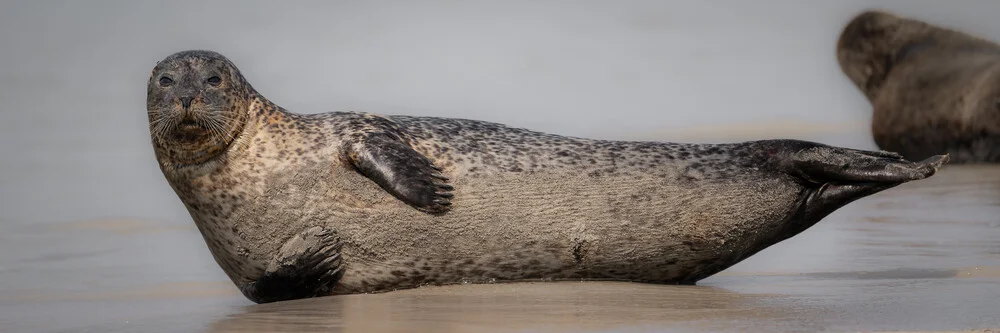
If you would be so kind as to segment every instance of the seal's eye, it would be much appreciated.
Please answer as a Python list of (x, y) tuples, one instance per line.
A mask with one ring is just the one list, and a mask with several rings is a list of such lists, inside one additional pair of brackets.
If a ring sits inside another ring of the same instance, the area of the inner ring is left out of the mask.
[(221, 78), (217, 76), (213, 76), (209, 78), (205, 81), (211, 85), (216, 86), (220, 84), (221, 82)]
[(174, 81), (170, 78), (166, 76), (164, 76), (159, 79), (159, 83), (160, 85), (165, 87), (171, 85), (173, 82)]

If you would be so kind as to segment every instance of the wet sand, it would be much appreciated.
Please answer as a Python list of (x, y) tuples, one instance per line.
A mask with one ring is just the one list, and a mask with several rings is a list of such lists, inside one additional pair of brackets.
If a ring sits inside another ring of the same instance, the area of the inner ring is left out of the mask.
[(0, 226), (0, 303), (0, 332), (619, 332), (764, 331), (768, 332), (963, 331), (1000, 327), (1000, 166), (949, 166), (931, 179), (904, 185), (851, 204), (800, 235), (768, 249), (722, 273), (691, 286), (583, 282), (490, 284), (430, 287), (379, 294), (340, 296), (258, 305), (243, 298), (214, 263), (194, 225), (128, 220), (106, 220), (61, 224)]

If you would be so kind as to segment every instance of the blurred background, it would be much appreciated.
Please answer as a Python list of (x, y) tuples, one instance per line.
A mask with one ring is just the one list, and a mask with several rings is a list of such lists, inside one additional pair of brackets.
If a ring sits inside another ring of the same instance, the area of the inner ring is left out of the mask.
[[(114, 1), (8, 0), (0, 2), (0, 276), (0, 310), (24, 320), (52, 304), (30, 306), (23, 295), (63, 294), (156, 281), (226, 281), (194, 228), (186, 211), (162, 177), (152, 153), (145, 114), (145, 85), (154, 63), (175, 51), (208, 48), (229, 56), (259, 91), (290, 111), (305, 113), (351, 110), (388, 114), (473, 118), (558, 134), (596, 138), (715, 142), (770, 138), (798, 138), (873, 150), (869, 132), (870, 105), (840, 71), (834, 55), (835, 42), (845, 22), (862, 9), (879, 8), (1000, 40), (999, 1), (864, 0), (532, 1), (382, 1)], [(97, 267), (101, 271), (89, 276), (66, 267)], [(233, 304), (247, 304), (227, 288)], [(158, 231), (180, 231), (168, 241)]]

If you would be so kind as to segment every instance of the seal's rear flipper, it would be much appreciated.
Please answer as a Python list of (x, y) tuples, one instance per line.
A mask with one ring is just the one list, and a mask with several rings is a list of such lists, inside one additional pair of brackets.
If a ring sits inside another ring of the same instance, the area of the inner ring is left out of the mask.
[(792, 169), (805, 179), (816, 184), (887, 183), (897, 184), (926, 178), (931, 176), (943, 165), (948, 161), (948, 155), (937, 155), (918, 162), (909, 161), (893, 153), (867, 151), (819, 145), (815, 147), (803, 149), (795, 153), (792, 159)]
[(776, 140), (769, 143), (776, 147), (784, 147), (792, 155), (780, 157), (784, 172), (801, 180), (806, 189), (806, 196), (802, 199), (795, 217), (790, 219), (787, 227), (779, 237), (785, 239), (801, 232), (836, 210), (854, 201), (897, 186), (904, 183), (929, 177), (936, 173), (937, 169), (948, 161), (948, 155), (938, 155), (919, 162), (913, 162), (905, 159), (894, 153), (881, 151), (868, 151), (828, 146), (809, 142), (789, 140)]

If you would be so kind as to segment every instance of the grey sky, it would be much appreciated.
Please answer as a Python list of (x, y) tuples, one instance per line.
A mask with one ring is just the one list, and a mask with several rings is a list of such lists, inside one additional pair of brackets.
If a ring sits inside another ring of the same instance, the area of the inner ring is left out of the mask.
[[(0, 153), (0, 223), (23, 223), (118, 217), (160, 219), (188, 223), (186, 214), (153, 163), (144, 113), (145, 82), (154, 62), (175, 51), (199, 48), (216, 50), (233, 59), (260, 92), (291, 111), (308, 113), (341, 110), (472, 118), (567, 135), (609, 138), (641, 137), (670, 140), (672, 131), (680, 127), (725, 125), (756, 126), (792, 121), (834, 126), (841, 123), (864, 131), (870, 106), (839, 72), (833, 52), (837, 34), (851, 16), (864, 8), (884, 8), (999, 39), (1000, 25), (995, 19), (1000, 1), (791, 1), (286, 1), (31, 1), (0, 2)], [(770, 136), (795, 136), (794, 128), (778, 128)]]

